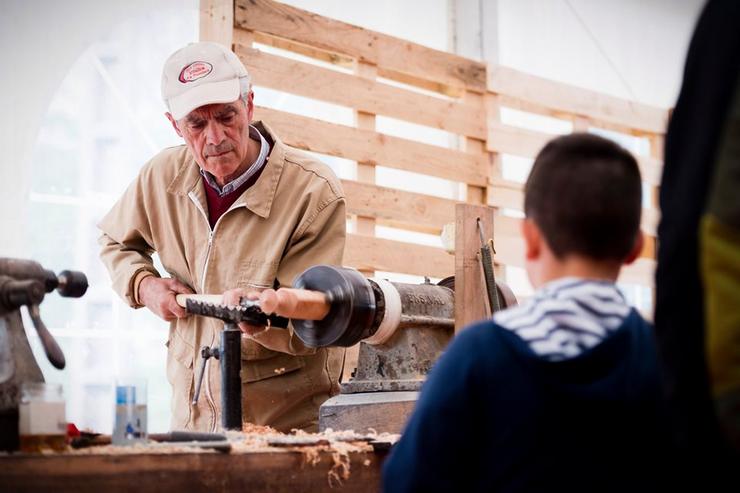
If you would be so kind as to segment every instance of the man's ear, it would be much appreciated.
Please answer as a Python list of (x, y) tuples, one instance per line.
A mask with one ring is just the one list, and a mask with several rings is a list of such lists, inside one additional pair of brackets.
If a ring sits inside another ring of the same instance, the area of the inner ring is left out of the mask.
[(254, 94), (251, 90), (248, 96), (247, 103), (248, 123), (249, 121), (250, 125), (253, 120), (254, 104)]
[(522, 235), (525, 242), (525, 258), (528, 260), (536, 260), (542, 254), (542, 242), (543, 240), (541, 232), (536, 224), (530, 218), (524, 218), (521, 223)]
[(178, 136), (182, 138), (183, 136), (177, 124), (176, 120), (175, 120), (170, 112), (166, 112), (165, 114), (168, 119), (172, 125)]
[(643, 233), (640, 229), (638, 232), (632, 249), (628, 255), (623, 262), (625, 266), (634, 262), (640, 255), (643, 249), (645, 240)]

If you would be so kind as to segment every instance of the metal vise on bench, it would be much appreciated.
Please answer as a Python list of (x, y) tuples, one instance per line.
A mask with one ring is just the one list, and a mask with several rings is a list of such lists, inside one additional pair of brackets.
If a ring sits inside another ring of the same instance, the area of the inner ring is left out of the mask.
[(86, 292), (88, 285), (87, 279), (83, 273), (74, 271), (64, 271), (57, 275), (34, 261), (9, 258), (0, 258), (0, 450), (17, 450), (19, 446), (19, 431), (18, 426), (20, 394), (21, 385), (25, 382), (44, 382), (44, 377), (35, 359), (25, 332), (20, 312), (20, 306), (27, 306), (29, 314), (48, 359), (54, 367), (62, 370), (65, 366), (65, 358), (61, 349), (40, 318), (39, 307), (46, 294), (56, 289), (62, 297), (80, 297)]

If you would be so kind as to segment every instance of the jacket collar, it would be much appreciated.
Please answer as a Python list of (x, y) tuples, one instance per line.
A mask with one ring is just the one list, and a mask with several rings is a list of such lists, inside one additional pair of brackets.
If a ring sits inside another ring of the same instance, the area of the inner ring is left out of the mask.
[[(239, 197), (232, 207), (238, 207), (243, 206), (262, 218), (268, 218), (285, 162), (286, 149), (284, 144), (264, 122), (256, 121), (252, 123), (268, 141), (271, 147), (271, 152), (268, 160), (258, 180)], [(205, 193), (199, 167), (189, 150), (185, 149), (186, 155), (175, 177), (167, 188), (167, 192), (178, 195), (187, 195), (192, 192), (205, 205)]]

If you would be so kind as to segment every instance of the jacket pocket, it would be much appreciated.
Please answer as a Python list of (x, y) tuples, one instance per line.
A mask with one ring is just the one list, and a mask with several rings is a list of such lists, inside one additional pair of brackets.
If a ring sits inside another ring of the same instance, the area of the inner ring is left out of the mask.
[(245, 261), (241, 264), (239, 277), (237, 281), (237, 287), (244, 288), (251, 288), (259, 290), (265, 289), (273, 287), (277, 273), (278, 266), (278, 262), (274, 262), (250, 259)]
[(171, 429), (184, 429), (189, 421), (191, 412), (190, 403), (193, 391), (193, 375), (194, 355), (192, 347), (185, 342), (173, 331), (166, 345), (168, 349), (166, 374), (169, 382), (172, 387), (171, 412)]
[(260, 360), (242, 360), (242, 364), (241, 377), (242, 383), (251, 383), (283, 375), (304, 368), (306, 364), (303, 357), (299, 356), (295, 356), (283, 353), (276, 353), (274, 357)]

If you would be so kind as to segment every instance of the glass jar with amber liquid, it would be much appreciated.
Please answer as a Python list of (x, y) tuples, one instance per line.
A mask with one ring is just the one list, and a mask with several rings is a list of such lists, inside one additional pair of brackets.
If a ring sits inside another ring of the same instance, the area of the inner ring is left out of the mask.
[(19, 427), (20, 451), (26, 452), (63, 451), (66, 447), (66, 425), (65, 402), (63, 397), (61, 384), (55, 384), (36, 382), (26, 382), (21, 385), (21, 398), (19, 408)]

